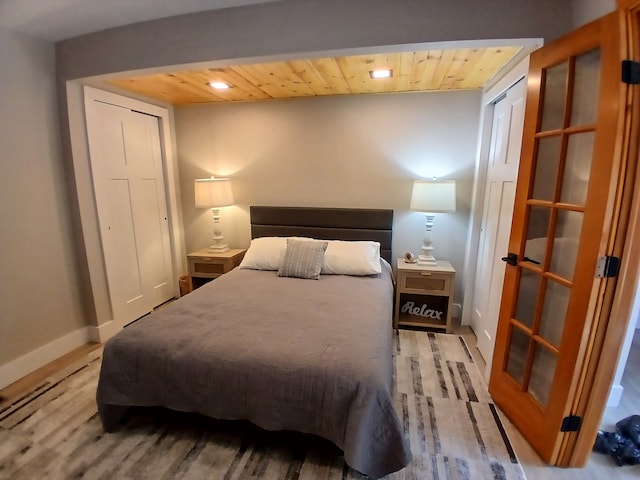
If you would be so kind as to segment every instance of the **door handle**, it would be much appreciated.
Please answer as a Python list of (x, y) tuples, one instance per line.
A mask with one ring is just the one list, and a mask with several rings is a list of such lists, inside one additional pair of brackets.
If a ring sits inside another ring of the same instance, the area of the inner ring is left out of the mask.
[(517, 254), (513, 253), (508, 253), (507, 257), (502, 257), (501, 260), (512, 266), (517, 266), (518, 260)]
[(537, 261), (525, 256), (524, 258), (523, 256), (523, 260), (526, 261), (530, 262), (534, 264), (539, 265), (541, 264), (541, 262)]

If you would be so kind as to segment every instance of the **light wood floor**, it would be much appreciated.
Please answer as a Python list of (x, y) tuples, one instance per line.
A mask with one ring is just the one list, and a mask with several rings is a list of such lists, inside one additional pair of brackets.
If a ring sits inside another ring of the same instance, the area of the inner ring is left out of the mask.
[(1, 390), (0, 391), (0, 411), (6, 404), (11, 404), (25, 395), (41, 384), (55, 373), (67, 368), (72, 368), (76, 365), (80, 365), (85, 358), (93, 351), (100, 347), (101, 343), (89, 343), (74, 350), (28, 375)]
[[(542, 462), (536, 453), (504, 415), (501, 416), (513, 446), (526, 474), (527, 480), (613, 480), (640, 479), (640, 465), (618, 467), (608, 455), (593, 453), (586, 467), (581, 469), (568, 469), (549, 466)], [(623, 377), (621, 382), (624, 390), (620, 404), (617, 408), (608, 408), (604, 413), (601, 429), (607, 431), (614, 431), (616, 422), (630, 415), (640, 414), (640, 330), (636, 330)], [(470, 327), (458, 327), (454, 330), (463, 336), (469, 346), (480, 369), (484, 372), (485, 363), (475, 345), (476, 338)]]
[[(620, 480), (640, 478), (640, 465), (619, 467), (606, 455), (593, 453), (586, 468), (580, 469), (566, 469), (551, 467), (543, 463), (522, 436), (503, 414), (502, 418), (517, 455), (525, 471), (527, 480)], [(640, 330), (636, 330), (622, 382), (624, 391), (620, 405), (616, 408), (607, 409), (604, 415), (602, 429), (612, 432), (617, 421), (630, 415), (640, 413)], [(73, 368), (73, 364), (80, 362), (101, 344), (89, 344), (74, 351), (0, 391), (0, 408), (15, 401), (58, 369)], [(455, 331), (463, 336), (469, 346), (480, 369), (484, 371), (484, 361), (475, 347), (476, 339), (472, 330), (468, 327), (456, 326)]]

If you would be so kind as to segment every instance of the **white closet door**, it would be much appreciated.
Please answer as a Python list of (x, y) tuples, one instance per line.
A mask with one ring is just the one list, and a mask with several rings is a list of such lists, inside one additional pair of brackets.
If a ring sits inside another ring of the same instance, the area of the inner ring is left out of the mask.
[(526, 88), (526, 82), (522, 80), (507, 91), (506, 95), (495, 104), (491, 138), (483, 214), (473, 301), (472, 321), (477, 338), (477, 347), (485, 360), (490, 371), (500, 304), (505, 265), (501, 258), (507, 250), (510, 232), (521, 147)]
[(111, 302), (114, 320), (121, 325), (125, 325), (149, 312), (156, 306), (173, 297), (171, 256), (158, 118), (132, 111), (125, 108), (91, 100), (86, 107), (91, 163), (98, 216)]

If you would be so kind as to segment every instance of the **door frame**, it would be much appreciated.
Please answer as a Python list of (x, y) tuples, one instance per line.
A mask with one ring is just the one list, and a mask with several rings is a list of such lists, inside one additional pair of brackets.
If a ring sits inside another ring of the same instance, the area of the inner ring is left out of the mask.
[(78, 252), (80, 258), (84, 255), (87, 264), (78, 266), (84, 270), (86, 297), (93, 299), (93, 304), (86, 306), (87, 314), (92, 324), (89, 328), (89, 340), (103, 343), (119, 331), (119, 324), (114, 319), (109, 296), (108, 285), (98, 222), (89, 154), (88, 138), (84, 112), (85, 98), (85, 89), (89, 98), (120, 106), (158, 117), (161, 143), (172, 259), (173, 278), (175, 276), (174, 295), (179, 296), (178, 274), (186, 272), (186, 251), (183, 233), (176, 147), (173, 126), (173, 109), (169, 106), (159, 106), (106, 91), (87, 86), (83, 83), (70, 81), (66, 86), (67, 102), (75, 187), (84, 252)]

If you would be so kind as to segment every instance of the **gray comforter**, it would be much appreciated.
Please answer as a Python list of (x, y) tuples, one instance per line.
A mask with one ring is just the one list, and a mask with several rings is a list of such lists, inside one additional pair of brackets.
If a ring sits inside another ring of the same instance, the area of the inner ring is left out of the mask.
[(390, 275), (385, 271), (380, 276), (354, 277), (327, 274), (317, 281), (278, 277), (276, 272), (235, 269), (164, 308), (128, 326), (105, 345), (97, 396), (100, 417), (107, 431), (114, 429), (128, 406), (161, 406), (180, 411), (196, 412), (219, 419), (246, 419), (267, 430), (291, 430), (319, 435), (333, 442), (344, 451), (346, 462), (355, 469), (373, 477), (379, 477), (400, 469), (410, 461), (410, 454), (392, 400), (392, 334), (391, 323), (393, 290)]

